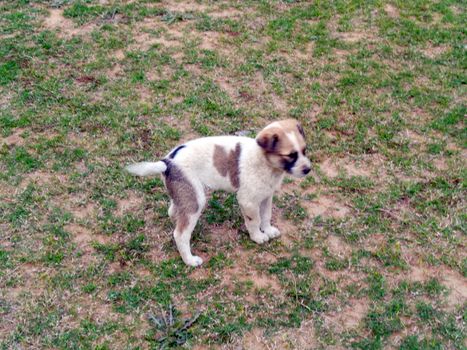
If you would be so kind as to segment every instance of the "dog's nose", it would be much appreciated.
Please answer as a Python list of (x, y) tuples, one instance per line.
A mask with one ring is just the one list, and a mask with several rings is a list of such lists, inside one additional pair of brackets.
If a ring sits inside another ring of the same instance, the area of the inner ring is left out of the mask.
[(306, 167), (302, 170), (304, 175), (308, 174), (311, 170), (311, 168), (307, 167)]

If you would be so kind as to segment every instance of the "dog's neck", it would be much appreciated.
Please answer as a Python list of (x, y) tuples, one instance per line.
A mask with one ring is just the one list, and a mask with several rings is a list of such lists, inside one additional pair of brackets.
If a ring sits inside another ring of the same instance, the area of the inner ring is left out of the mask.
[(271, 186), (277, 190), (281, 186), (283, 178), (284, 177), (286, 173), (283, 169), (279, 169), (275, 167), (272, 166), (272, 165), (267, 158), (266, 154), (262, 148), (258, 147), (258, 155), (257, 159), (259, 159), (262, 164), (257, 168), (263, 169), (267, 169), (267, 173), (266, 178), (270, 179), (271, 181)]

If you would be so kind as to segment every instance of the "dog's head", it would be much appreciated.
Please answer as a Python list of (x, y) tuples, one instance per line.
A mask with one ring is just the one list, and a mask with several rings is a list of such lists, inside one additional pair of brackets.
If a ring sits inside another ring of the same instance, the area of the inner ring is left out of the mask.
[(289, 120), (278, 121), (269, 125), (260, 132), (256, 138), (257, 143), (263, 150), (268, 161), (272, 167), (282, 170), (296, 177), (302, 177), (307, 175), (310, 171), (311, 164), (309, 159), (305, 156), (306, 146), (304, 131), (300, 124), (295, 119), (287, 119)]

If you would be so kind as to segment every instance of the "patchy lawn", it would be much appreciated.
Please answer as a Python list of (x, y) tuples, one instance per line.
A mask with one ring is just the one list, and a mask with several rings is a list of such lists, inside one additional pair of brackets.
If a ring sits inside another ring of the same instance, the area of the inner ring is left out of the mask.
[[(144, 349), (148, 348), (341, 349), (465, 349), (467, 308), (466, 189), (466, 5), (462, 0), (376, 1), (348, 0), (312, 1), (3, 0), (0, 9), (0, 349)], [(283, 233), (281, 238), (260, 247), (248, 239), (234, 196), (215, 191), (192, 238), (193, 250), (206, 261), (200, 269), (187, 268), (182, 262), (171, 239), (172, 225), (167, 215), (168, 199), (160, 179), (135, 179), (122, 171), (122, 166), (136, 160), (156, 160), (174, 146), (193, 137), (251, 131), (251, 135), (272, 120), (289, 117), (300, 119), (306, 132), (315, 174), (301, 181), (288, 179), (274, 201), (273, 220)]]

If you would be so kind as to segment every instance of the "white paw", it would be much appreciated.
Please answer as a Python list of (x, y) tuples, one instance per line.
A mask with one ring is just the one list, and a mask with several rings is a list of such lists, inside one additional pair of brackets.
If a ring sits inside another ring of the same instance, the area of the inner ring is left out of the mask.
[(266, 228), (263, 230), (266, 235), (270, 238), (275, 238), (281, 235), (280, 231), (277, 228), (273, 226), (268, 226), (270, 227)]
[(252, 235), (250, 236), (252, 240), (258, 244), (262, 244), (268, 241), (269, 240), (269, 236), (267, 234), (260, 232), (259, 232), (254, 235)]
[(195, 267), (200, 266), (203, 262), (202, 258), (197, 256), (192, 256), (187, 258), (186, 257), (185, 263), (189, 266)]

